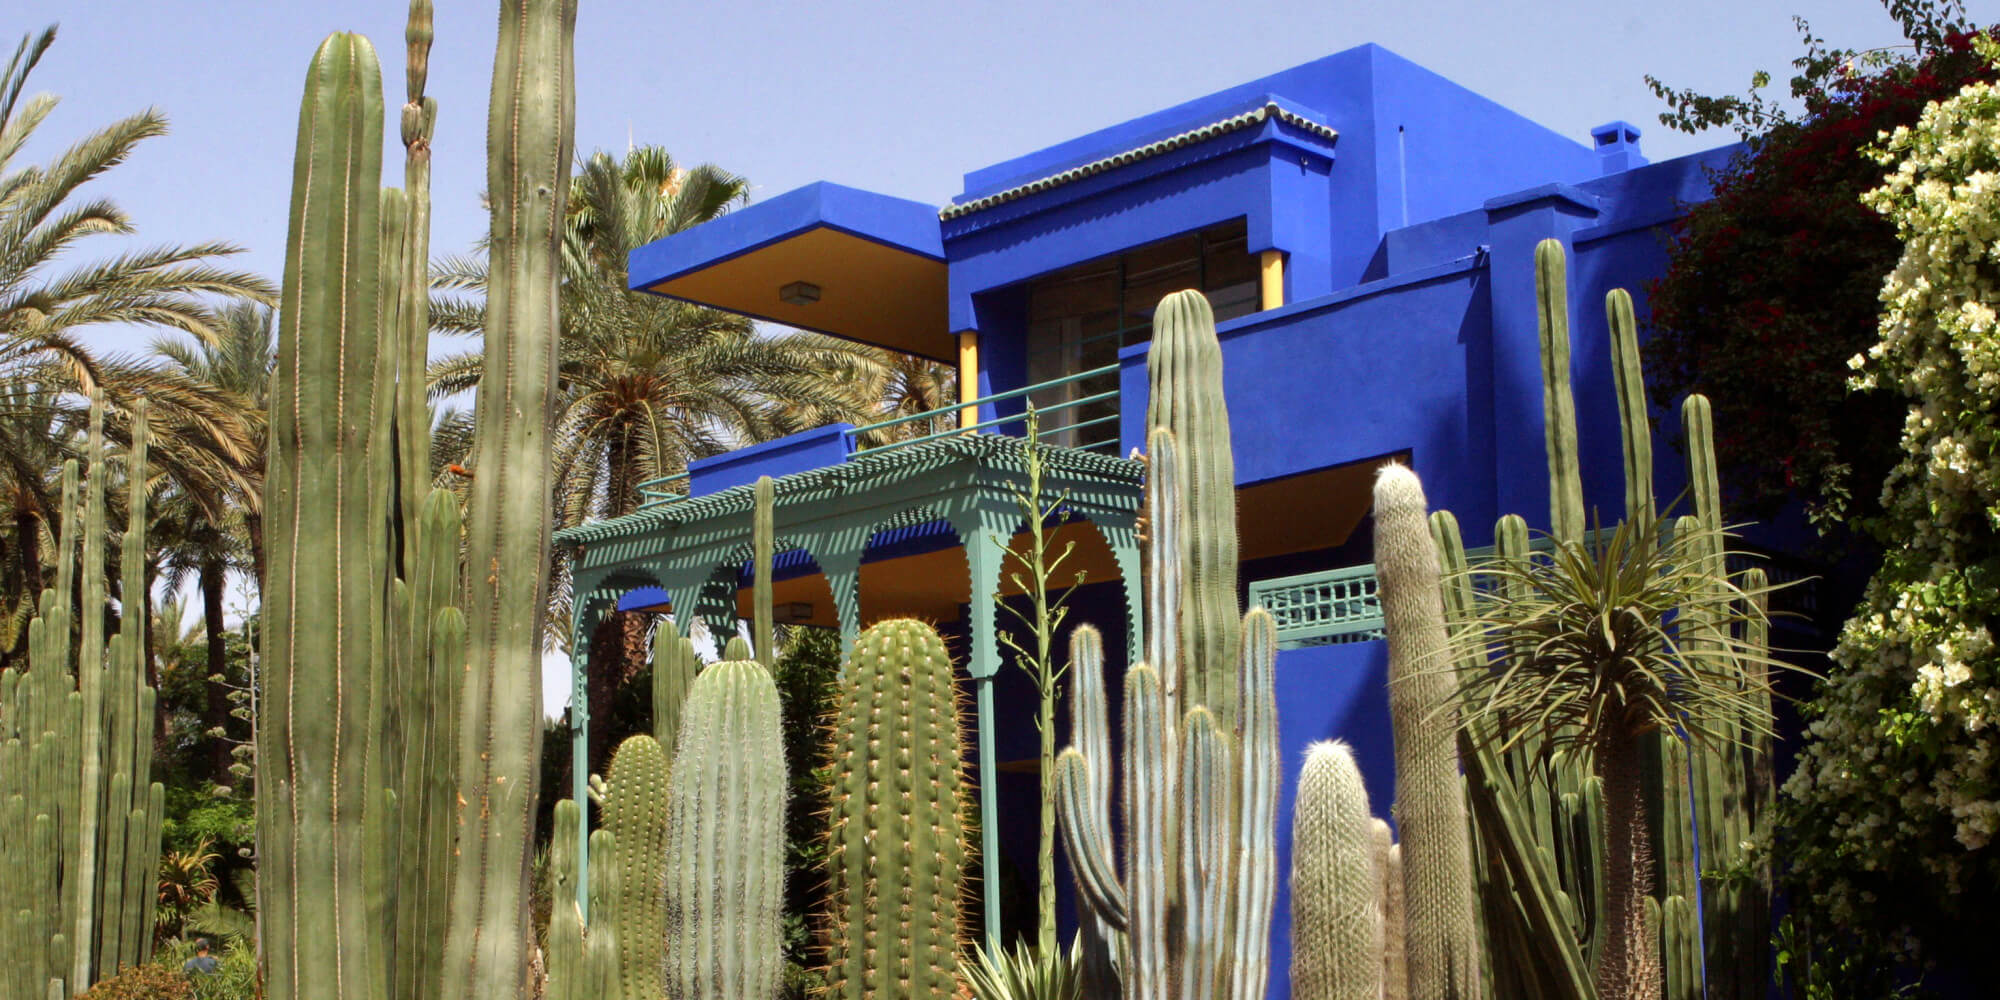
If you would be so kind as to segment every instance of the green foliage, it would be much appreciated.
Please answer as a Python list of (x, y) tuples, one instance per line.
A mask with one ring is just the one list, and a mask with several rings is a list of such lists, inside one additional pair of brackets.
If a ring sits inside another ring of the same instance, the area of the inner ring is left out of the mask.
[(784, 951), (787, 962), (787, 990), (805, 991), (825, 984), (819, 969), (823, 958), (815, 933), (827, 923), (826, 870), (826, 816), (831, 806), (831, 748), (825, 737), (825, 726), (833, 710), (842, 654), (839, 632), (830, 629), (798, 628), (793, 629), (773, 672), (780, 699), (785, 762), (789, 785), (786, 802)]
[(972, 957), (960, 959), (960, 972), (973, 1000), (1080, 1000), (1084, 997), (1080, 949), (1075, 943), (1066, 951), (1060, 948), (1042, 950), (1018, 941), (1012, 949), (993, 955), (978, 947)]
[[(1893, 171), (1866, 202), (1894, 225), (1903, 254), (1883, 284), (1878, 340), (1853, 359), (1856, 386), (1888, 388), (1911, 399), (1897, 462), (1886, 483), (1880, 537), (1889, 550), (1832, 655), (1836, 666), (1810, 706), (1806, 744), (1787, 790), (1788, 857), (1799, 896), (1812, 902), (1797, 930), (1822, 955), (1858, 949), (1887, 965), (1892, 957), (1930, 957), (1972, 947), (1986, 930), (1987, 901), (2000, 889), (2000, 745), (1993, 722), (2000, 691), (2000, 656), (1992, 631), (2000, 616), (2000, 327), (2000, 258), (1993, 241), (2000, 200), (1992, 180), (2000, 169), (2000, 85), (1979, 82), (1926, 109), (1917, 124), (1896, 130), (1876, 158)], [(2000, 45), (1983, 36), (1973, 42), (1980, 58), (2000, 66)]]
[[(1056, 712), (1060, 684), (1069, 664), (1055, 662), (1055, 639), (1068, 614), (1067, 599), (1086, 574), (1079, 570), (1066, 587), (1061, 581), (1062, 566), (1074, 552), (1075, 542), (1067, 542), (1058, 552), (1052, 548), (1051, 529), (1069, 520), (1063, 496), (1046, 497), (1043, 485), (1043, 459), (1038, 416), (1030, 402), (1026, 420), (1027, 456), (1027, 484), (1013, 493), (1027, 530), (1026, 550), (1013, 547), (1010, 539), (993, 539), (1005, 554), (1004, 577), (1027, 597), (1026, 611), (995, 593), (992, 599), (1033, 636), (1026, 646), (1010, 629), (999, 629), (999, 640), (1010, 650), (1017, 666), (1032, 680), (1038, 697), (1035, 726), (1039, 737), (1040, 775), (1054, 775), (1056, 752)], [(1056, 792), (1054, 780), (1041, 781), (1037, 861), (1038, 882), (1036, 954), (1051, 955), (1058, 952), (1054, 853), (1056, 834)]]
[(256, 952), (247, 940), (220, 942), (210, 939), (211, 955), (218, 960), (217, 971), (211, 974), (198, 975), (182, 972), (183, 964), (196, 953), (196, 938), (190, 937), (168, 942), (161, 948), (154, 967), (168, 970), (184, 979), (192, 988), (192, 1000), (256, 1000), (259, 996)]
[(1822, 530), (1839, 533), (1845, 523), (1878, 517), (1880, 485), (1897, 459), (1896, 434), (1905, 400), (1892, 385), (1857, 393), (1846, 391), (1847, 360), (1873, 342), (1881, 277), (1894, 266), (1899, 250), (1893, 225), (1860, 204), (1860, 194), (1879, 183), (1882, 169), (1862, 152), (1879, 133), (1914, 123), (1926, 102), (1951, 95), (1965, 84), (1994, 75), (1970, 48), (1965, 10), (1954, 0), (1896, 0), (1887, 4), (1912, 46), (1868, 53), (1829, 48), (1801, 25), (1806, 45), (1790, 88), (1804, 112), (1796, 115), (1753, 92), (1748, 98), (1710, 98), (1653, 85), (1671, 106), (1661, 120), (1689, 131), (1713, 125), (1733, 125), (1749, 140), (1749, 148), (1713, 177), (1713, 198), (1693, 205), (1676, 227), (1668, 269), (1648, 289), (1652, 333), (1644, 351), (1655, 399), (1672, 400), (1697, 391), (1712, 399), (1720, 429), (1715, 445), (1735, 516), (1768, 516), (1799, 495)]
[(77, 995), (77, 1000), (196, 1000), (197, 996), (189, 977), (174, 968), (161, 964), (145, 964), (126, 968), (114, 976), (99, 982), (89, 990)]

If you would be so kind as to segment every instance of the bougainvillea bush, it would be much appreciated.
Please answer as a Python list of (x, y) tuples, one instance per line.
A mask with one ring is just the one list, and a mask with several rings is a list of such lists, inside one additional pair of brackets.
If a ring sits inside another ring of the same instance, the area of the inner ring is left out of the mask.
[[(1986, 920), (2000, 898), (2000, 655), (1992, 633), (2000, 619), (2000, 262), (2000, 88), (1978, 82), (1927, 108), (1912, 127), (1897, 128), (1873, 156), (1890, 174), (1864, 201), (1892, 226), (1902, 252), (1881, 290), (1882, 311), (1875, 341), (1844, 366), (1857, 390), (1891, 391), (1910, 400), (1883, 497), (1884, 539), (1896, 538), (1868, 587), (1863, 609), (1843, 630), (1825, 686), (1809, 710), (1811, 723), (1796, 771), (1786, 787), (1789, 854), (1802, 899), (1837, 925), (1891, 929), (1903, 949), (1939, 948), (1954, 935), (1993, 933)], [(1968, 42), (1989, 66), (2000, 62), (2000, 44), (1984, 37)]]
[(1796, 114), (1756, 93), (1769, 79), (1760, 73), (1749, 97), (1707, 97), (1651, 83), (1672, 109), (1661, 120), (1684, 130), (1731, 125), (1747, 140), (1744, 153), (1714, 175), (1714, 199), (1693, 206), (1674, 232), (1668, 269), (1649, 286), (1651, 328), (1645, 364), (1657, 400), (1672, 401), (1698, 391), (1712, 400), (1718, 460), (1735, 517), (1766, 518), (1797, 496), (1822, 526), (1868, 522), (1879, 510), (1877, 494), (1895, 459), (1902, 400), (1893, 386), (1850, 393), (1846, 360), (1873, 342), (1881, 281), (1901, 253), (1893, 224), (1860, 202), (1860, 194), (1880, 184), (1884, 169), (1862, 152), (1880, 133), (1915, 123), (1927, 102), (1951, 96), (1966, 83), (1993, 78), (1993, 69), (1973, 51), (1961, 8), (1953, 3), (1890, 3), (1910, 45), (1869, 54), (1828, 48), (1808, 32), (1790, 89), (1804, 110)]

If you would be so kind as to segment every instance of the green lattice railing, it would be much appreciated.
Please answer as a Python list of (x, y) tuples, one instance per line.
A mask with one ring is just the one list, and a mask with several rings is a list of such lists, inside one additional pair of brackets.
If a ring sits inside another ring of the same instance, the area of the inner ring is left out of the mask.
[[(909, 447), (956, 435), (1025, 423), (1026, 411), (980, 421), (968, 427), (959, 426), (959, 412), (1093, 380), (1110, 378), (1112, 388), (1036, 407), (1043, 441), (1081, 450), (1096, 451), (1116, 456), (1119, 445), (1117, 363), (962, 403), (849, 429), (845, 433), (850, 444), (848, 459)], [(685, 471), (640, 482), (641, 510), (687, 497), (689, 474)], [(868, 445), (871, 434), (911, 425), (945, 428), (920, 435)], [(1086, 417), (1085, 408), (1103, 405), (1111, 412)], [(1093, 434), (1078, 434), (1093, 428), (1102, 428)]]
[(1384, 638), (1382, 616), (1374, 564), (1363, 565), (1252, 582), (1249, 588), (1249, 604), (1265, 608), (1275, 619), (1281, 649), (1366, 641)]

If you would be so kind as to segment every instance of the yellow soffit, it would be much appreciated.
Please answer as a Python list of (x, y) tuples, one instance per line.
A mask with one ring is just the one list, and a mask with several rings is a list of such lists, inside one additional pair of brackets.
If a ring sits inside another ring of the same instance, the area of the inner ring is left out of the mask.
[[(946, 263), (825, 226), (819, 226), (650, 286), (645, 290), (747, 316), (921, 356), (949, 364), (956, 360), (957, 343), (947, 330)], [(784, 301), (781, 290), (800, 281), (817, 287), (818, 300), (802, 304)]]

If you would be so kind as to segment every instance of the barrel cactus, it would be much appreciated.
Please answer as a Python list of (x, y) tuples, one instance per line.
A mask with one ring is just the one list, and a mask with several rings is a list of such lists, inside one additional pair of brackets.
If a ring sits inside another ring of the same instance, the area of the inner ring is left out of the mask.
[(778, 692), (769, 672), (756, 661), (715, 663), (697, 678), (689, 697), (668, 788), (667, 855), (664, 900), (670, 946), (666, 958), (666, 994), (676, 1000), (768, 1000), (778, 989), (783, 963), (782, 927), (786, 774)]
[(971, 790), (962, 769), (965, 752), (958, 691), (944, 644), (930, 625), (911, 620), (890, 620), (873, 625), (859, 636), (849, 654), (833, 720), (834, 770), (828, 864), (832, 917), (828, 974), (830, 995), (850, 1000), (874, 1000), (908, 996), (949, 996), (957, 990), (956, 968), (967, 927), (962, 908)]

